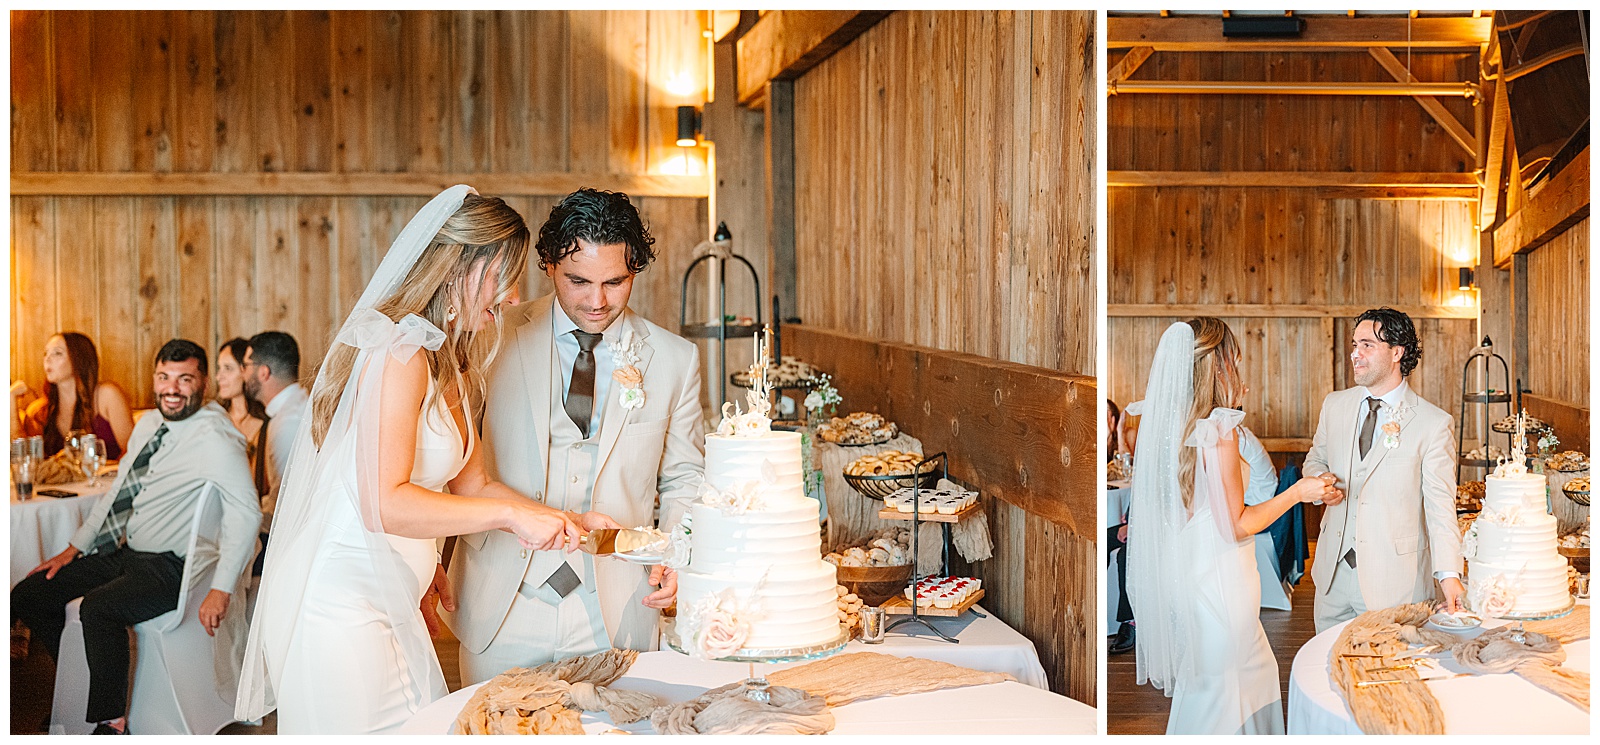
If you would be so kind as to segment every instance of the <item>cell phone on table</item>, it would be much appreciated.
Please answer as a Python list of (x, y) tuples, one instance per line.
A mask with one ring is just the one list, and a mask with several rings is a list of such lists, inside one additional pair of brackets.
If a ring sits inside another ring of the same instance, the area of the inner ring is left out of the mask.
[(45, 489), (36, 491), (36, 495), (58, 498), (68, 498), (78, 496), (77, 494), (63, 490), (53, 489)]

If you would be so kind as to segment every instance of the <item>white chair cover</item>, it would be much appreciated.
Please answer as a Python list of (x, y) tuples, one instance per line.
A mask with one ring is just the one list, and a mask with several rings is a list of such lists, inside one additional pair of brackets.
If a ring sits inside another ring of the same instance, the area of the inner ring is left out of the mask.
[[(198, 610), (210, 589), (219, 553), (218, 544), (223, 506), (216, 484), (206, 483), (197, 501), (177, 607), (172, 611), (136, 625), (133, 655), (134, 666), (129, 714), (130, 734), (214, 734), (233, 720), (234, 698), (243, 651), (247, 609), (244, 594), (250, 576), (244, 572), (234, 587), (229, 607), (215, 637), (210, 636), (198, 620)], [(89, 680), (79, 609), (81, 598), (67, 605), (67, 623), (61, 639), (50, 728), (50, 734), (89, 734), (95, 725), (84, 721)]]

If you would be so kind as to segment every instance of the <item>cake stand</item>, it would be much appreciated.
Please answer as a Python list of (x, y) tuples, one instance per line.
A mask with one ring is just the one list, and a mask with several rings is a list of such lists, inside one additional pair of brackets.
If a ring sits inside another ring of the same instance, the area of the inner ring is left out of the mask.
[[(800, 647), (780, 648), (744, 648), (737, 651), (733, 656), (718, 658), (714, 661), (749, 663), (749, 676), (744, 682), (745, 698), (762, 703), (770, 702), (769, 683), (764, 674), (757, 675), (756, 663), (772, 664), (819, 659), (831, 655), (842, 649), (851, 638), (847, 628), (841, 625), (839, 636), (828, 642)], [(680, 653), (688, 654), (676, 627), (676, 617), (663, 621), (663, 635), (669, 648)]]
[(1514, 613), (1500, 616), (1496, 618), (1513, 622), (1510, 639), (1519, 644), (1526, 644), (1526, 632), (1523, 626), (1523, 621), (1537, 621), (1558, 619), (1568, 615), (1575, 609), (1575, 601), (1569, 596), (1567, 604), (1559, 610), (1528, 613)]

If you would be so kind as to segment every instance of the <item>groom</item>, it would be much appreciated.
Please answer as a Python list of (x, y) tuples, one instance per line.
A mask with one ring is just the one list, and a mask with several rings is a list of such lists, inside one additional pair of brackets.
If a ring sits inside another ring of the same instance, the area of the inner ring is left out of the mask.
[(1434, 599), (1434, 583), (1437, 579), (1448, 611), (1462, 608), (1460, 538), (1454, 509), (1456, 452), (1450, 415), (1413, 393), (1405, 381), (1420, 361), (1421, 348), (1410, 317), (1399, 311), (1383, 308), (1364, 312), (1357, 319), (1350, 356), (1356, 387), (1328, 395), (1323, 403), (1313, 443), (1304, 463), (1307, 477), (1330, 473), (1337, 477), (1341, 494), (1327, 501), (1312, 571), (1315, 587), (1315, 625), (1318, 633), (1363, 612)]
[[(654, 525), (653, 509), (660, 494), (660, 526), (672, 526), (695, 496), (703, 478), (703, 431), (698, 347), (626, 309), (634, 278), (654, 257), (653, 240), (626, 194), (584, 189), (563, 198), (540, 229), (536, 245), (540, 266), (554, 282), (555, 293), (507, 311), (501, 356), (489, 375), (483, 428), (488, 472), (517, 492), (573, 514), (584, 529)], [(513, 667), (535, 665), (613, 648), (655, 649), (659, 611), (675, 600), (676, 575), (660, 566), (652, 569), (586, 554), (526, 550), (511, 533), (492, 531), (459, 537), (448, 575), (459, 598), (449, 625), (461, 641), (460, 664), (464, 684), (478, 683)]]

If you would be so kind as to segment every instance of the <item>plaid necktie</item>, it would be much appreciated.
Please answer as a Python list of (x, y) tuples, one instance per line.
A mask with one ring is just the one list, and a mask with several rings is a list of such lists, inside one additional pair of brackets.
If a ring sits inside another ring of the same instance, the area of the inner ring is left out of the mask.
[[(159, 448), (168, 429), (166, 424), (162, 424), (134, 460), (102, 528), (90, 553), (114, 550), (127, 544), (127, 525), (132, 509), (134, 499), (142, 490), (141, 480), (148, 470), (150, 461)], [(117, 527), (120, 522), (121, 528), (119, 537)]]

